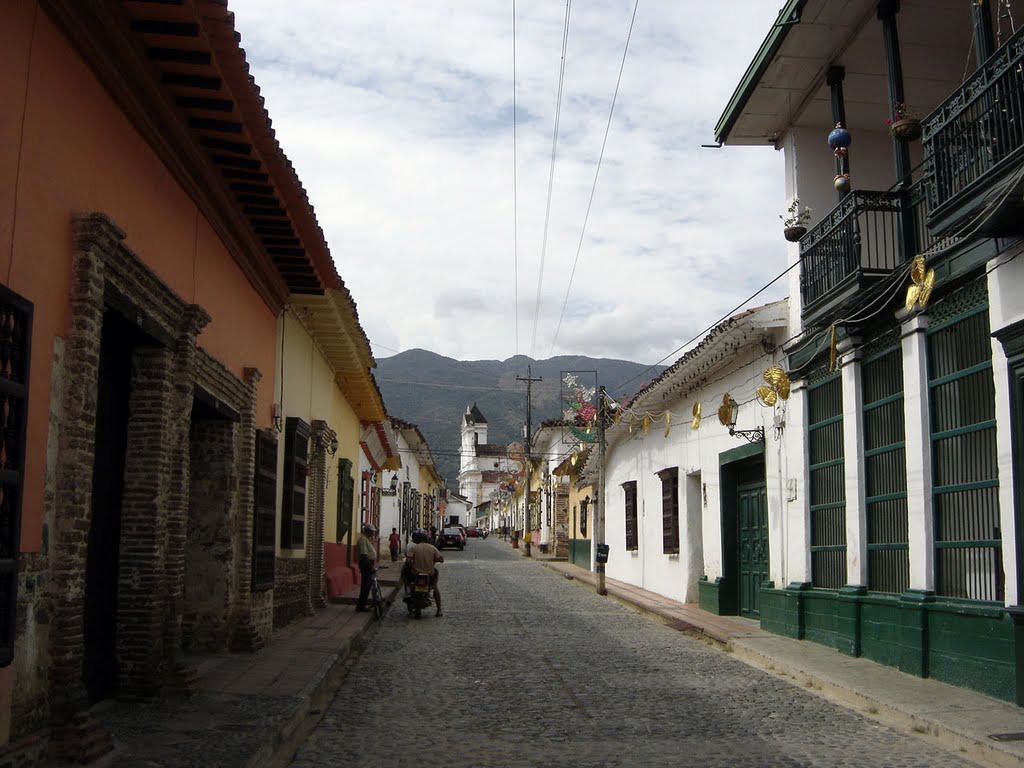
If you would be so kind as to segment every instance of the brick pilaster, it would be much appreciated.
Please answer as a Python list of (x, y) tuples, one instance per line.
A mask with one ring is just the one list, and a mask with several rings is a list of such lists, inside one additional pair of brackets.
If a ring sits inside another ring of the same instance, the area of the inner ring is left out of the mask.
[(308, 492), (307, 523), (308, 536), (307, 545), (307, 583), (310, 607), (315, 612), (323, 609), (326, 605), (326, 590), (324, 549), (325, 503), (327, 479), (326, 455), (331, 433), (325, 421), (321, 420), (314, 420), (311, 425), (311, 442), (313, 450), (310, 456), (310, 468)]

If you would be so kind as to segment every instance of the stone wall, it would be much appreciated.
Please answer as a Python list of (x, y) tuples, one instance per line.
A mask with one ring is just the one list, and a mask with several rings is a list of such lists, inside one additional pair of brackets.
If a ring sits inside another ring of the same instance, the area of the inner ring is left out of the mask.
[(230, 609), (233, 602), (235, 550), (234, 534), (237, 530), (239, 511), (237, 497), (238, 486), (236, 449), (238, 424), (226, 419), (193, 420), (191, 434), (189, 519), (188, 523), (186, 556), (185, 607), (183, 619), (182, 646), (185, 651), (210, 650), (225, 650), (228, 646)]
[(297, 619), (310, 613), (308, 595), (307, 566), (306, 558), (277, 558), (275, 565), (275, 586), (273, 592), (273, 625), (274, 629), (286, 626)]

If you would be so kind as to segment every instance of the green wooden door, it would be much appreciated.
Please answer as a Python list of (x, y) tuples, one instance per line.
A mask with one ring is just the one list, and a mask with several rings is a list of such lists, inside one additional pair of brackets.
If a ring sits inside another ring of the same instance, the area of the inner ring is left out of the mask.
[(737, 487), (739, 570), (739, 615), (751, 618), (759, 618), (759, 592), (762, 582), (768, 580), (768, 524), (766, 486), (762, 483), (741, 485)]

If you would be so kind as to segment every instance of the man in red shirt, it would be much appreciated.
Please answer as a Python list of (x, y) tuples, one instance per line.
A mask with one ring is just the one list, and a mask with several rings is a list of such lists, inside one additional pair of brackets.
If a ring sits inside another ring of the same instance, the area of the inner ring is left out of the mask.
[(392, 562), (397, 562), (401, 546), (401, 538), (394, 526), (390, 535), (389, 536), (389, 545), (391, 558)]

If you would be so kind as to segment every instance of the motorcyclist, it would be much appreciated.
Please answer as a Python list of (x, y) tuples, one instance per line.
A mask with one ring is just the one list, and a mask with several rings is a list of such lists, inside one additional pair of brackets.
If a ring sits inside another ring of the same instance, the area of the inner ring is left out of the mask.
[(429, 574), (436, 606), (436, 617), (442, 616), (441, 596), (437, 585), (439, 575), (435, 565), (444, 562), (444, 558), (434, 545), (429, 542), (429, 533), (422, 529), (417, 529), (413, 534), (414, 545), (406, 550), (406, 562), (403, 568), (403, 577), (406, 584), (411, 584), (415, 574)]

